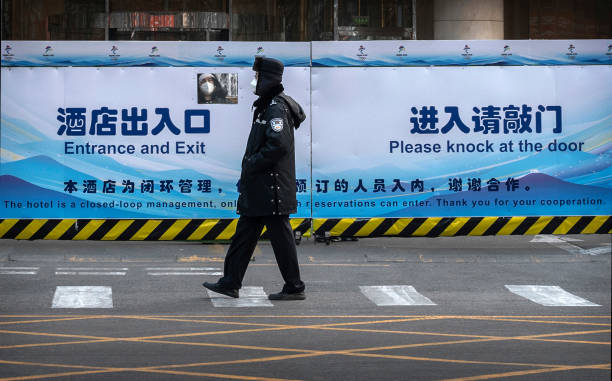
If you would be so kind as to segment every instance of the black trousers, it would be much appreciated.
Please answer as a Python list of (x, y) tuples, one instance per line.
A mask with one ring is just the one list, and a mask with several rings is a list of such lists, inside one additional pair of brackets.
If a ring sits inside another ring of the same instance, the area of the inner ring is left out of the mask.
[(265, 224), (267, 229), (276, 260), (285, 284), (282, 291), (290, 293), (304, 291), (306, 285), (301, 281), (294, 235), (287, 214), (277, 216), (267, 216), (255, 217), (241, 216), (238, 221), (236, 231), (225, 258), (224, 267), (224, 276), (218, 281), (227, 288), (238, 289), (242, 288), (242, 281), (258, 240)]

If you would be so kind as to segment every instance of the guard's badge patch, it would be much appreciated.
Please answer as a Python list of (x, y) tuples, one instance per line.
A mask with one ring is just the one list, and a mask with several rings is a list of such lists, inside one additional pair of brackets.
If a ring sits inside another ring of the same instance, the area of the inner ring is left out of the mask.
[(283, 119), (281, 118), (273, 118), (275, 119), (271, 119), (270, 122), (272, 130), (276, 132), (280, 132), (283, 128)]

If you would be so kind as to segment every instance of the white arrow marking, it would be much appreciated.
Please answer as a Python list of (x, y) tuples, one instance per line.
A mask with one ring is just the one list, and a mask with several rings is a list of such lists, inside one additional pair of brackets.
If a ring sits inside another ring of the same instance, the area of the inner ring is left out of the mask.
[(544, 242), (575, 255), (591, 255), (610, 254), (611, 250), (611, 244), (606, 244), (605, 246), (589, 249), (584, 249), (576, 245), (570, 243), (567, 241), (582, 241), (582, 240), (570, 238), (571, 237), (562, 237), (551, 235), (537, 235), (529, 242)]

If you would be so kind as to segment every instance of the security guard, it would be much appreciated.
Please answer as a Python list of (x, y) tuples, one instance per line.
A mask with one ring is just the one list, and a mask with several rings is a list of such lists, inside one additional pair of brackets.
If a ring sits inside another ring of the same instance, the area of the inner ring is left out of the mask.
[(289, 214), (295, 213), (297, 208), (296, 191), (294, 132), (305, 119), (305, 115), (300, 105), (287, 95), (283, 93), (282, 76), (284, 69), (282, 62), (271, 58), (256, 57), (253, 67), (255, 78), (251, 84), (254, 88), (254, 93), (260, 97), (252, 104), (255, 109), (251, 129), (242, 163), (242, 171), (238, 187), (239, 194), (237, 212), (240, 216), (235, 233), (225, 259), (223, 277), (216, 283), (203, 282), (203, 286), (215, 292), (237, 298), (248, 265), (264, 226), (266, 226), (277, 262), (285, 284), (279, 293), (267, 295), (272, 300), (303, 300), (305, 286), (300, 277), (295, 240), (289, 220)]

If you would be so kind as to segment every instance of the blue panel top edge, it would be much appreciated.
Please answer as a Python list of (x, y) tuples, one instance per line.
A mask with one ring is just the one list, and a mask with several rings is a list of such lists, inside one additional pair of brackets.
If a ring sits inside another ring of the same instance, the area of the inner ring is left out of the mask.
[(288, 67), (392, 67), (455, 66), (532, 66), (587, 65), (612, 65), (612, 40), (596, 40), (486, 40), (464, 41), (434, 40), (326, 41), (300, 42), (233, 42), (103, 41), (2, 41), (0, 47), (1, 63), (3, 67), (65, 67), (69, 66), (86, 67), (250, 67), (257, 56), (273, 57), (280, 60)]

